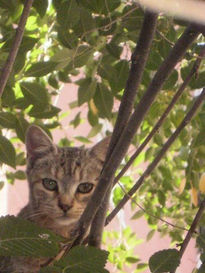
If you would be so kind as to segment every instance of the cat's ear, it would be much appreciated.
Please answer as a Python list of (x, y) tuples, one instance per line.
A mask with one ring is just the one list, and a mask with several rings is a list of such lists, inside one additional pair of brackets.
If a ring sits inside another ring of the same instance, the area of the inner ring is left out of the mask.
[(27, 129), (26, 136), (26, 148), (28, 157), (35, 158), (40, 156), (50, 151), (54, 151), (56, 148), (56, 147), (52, 142), (52, 141), (49, 137), (40, 127), (33, 125)]
[(111, 138), (111, 136), (109, 136), (105, 138), (99, 142), (94, 146), (92, 147), (90, 151), (91, 151), (91, 154), (93, 154), (102, 161), (104, 162), (105, 160), (106, 155), (108, 148)]

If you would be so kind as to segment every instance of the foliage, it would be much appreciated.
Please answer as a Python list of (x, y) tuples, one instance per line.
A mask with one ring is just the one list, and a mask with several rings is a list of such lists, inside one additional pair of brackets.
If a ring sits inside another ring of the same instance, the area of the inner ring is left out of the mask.
[[(83, 0), (79, 1), (55, 0), (49, 1), (41, 0), (35, 0), (27, 22), (23, 39), (15, 63), (4, 92), (1, 98), (0, 121), (0, 162), (10, 166), (15, 170), (7, 172), (7, 178), (10, 183), (14, 183), (15, 179), (25, 179), (24, 175), (18, 168), (25, 165), (25, 157), (21, 143), (25, 141), (25, 130), (31, 122), (40, 126), (50, 135), (50, 130), (57, 128), (62, 129), (62, 112), (54, 103), (56, 96), (61, 95), (62, 86), (67, 83), (74, 82), (78, 87), (78, 95), (75, 102), (69, 105), (71, 110), (83, 105), (87, 108), (87, 119), (92, 129), (88, 135), (80, 136), (76, 139), (82, 143), (87, 143), (93, 137), (102, 131), (105, 119), (111, 128), (115, 122), (118, 111), (114, 105), (118, 105), (122, 97), (129, 71), (130, 63), (130, 54), (133, 50), (139, 35), (144, 15), (144, 11), (134, 2), (118, 0), (112, 1), (91, 1)], [(199, 178), (204, 171), (205, 145), (204, 131), (205, 123), (205, 104), (198, 113), (183, 131), (167, 153), (133, 198), (131, 203), (134, 214), (138, 208), (138, 203), (145, 209), (135, 217), (144, 215), (151, 229), (159, 231), (162, 235), (169, 234), (173, 242), (181, 242), (185, 230), (166, 226), (160, 218), (167, 218), (176, 226), (185, 227), (190, 226), (199, 202), (198, 198)], [(201, 88), (205, 86), (205, 61), (202, 60), (201, 66), (161, 127), (152, 139), (144, 152), (140, 154), (132, 166), (129, 176), (122, 177), (120, 181), (127, 192), (132, 186), (134, 180), (142, 174), (143, 163), (150, 163), (156, 156), (162, 145), (178, 126)], [(201, 34), (185, 54), (163, 86), (161, 91), (151, 107), (133, 140), (133, 148), (141, 144), (168, 105), (174, 94), (190, 71), (201, 49), (204, 39)], [(157, 30), (135, 103), (136, 106), (157, 70), (172, 48), (184, 29), (186, 24), (161, 15), (158, 20)], [(1, 35), (0, 44), (0, 67), (3, 67), (13, 41), (15, 30), (22, 12), (24, 0), (5, 0), (0, 2), (0, 31)], [(113, 203), (117, 204), (125, 192), (117, 185), (113, 193)], [(71, 122), (70, 126), (78, 127), (81, 122), (81, 107), (75, 117)], [(113, 260), (122, 271), (121, 257), (128, 259), (119, 251), (119, 257)], [(124, 166), (130, 157), (129, 153), (119, 168)], [(69, 143), (64, 138), (59, 144)], [(56, 268), (52, 271), (60, 272)]]
[(176, 270), (180, 263), (180, 257), (179, 252), (175, 249), (166, 249), (168, 250), (163, 250), (155, 253), (155, 254), (151, 256), (149, 261), (149, 265), (151, 272), (158, 272), (158, 273), (162, 272), (167, 272)]

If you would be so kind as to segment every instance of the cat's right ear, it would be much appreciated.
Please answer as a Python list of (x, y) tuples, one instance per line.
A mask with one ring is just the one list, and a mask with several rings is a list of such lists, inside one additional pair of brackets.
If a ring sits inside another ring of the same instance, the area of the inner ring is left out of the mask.
[(35, 125), (31, 125), (27, 130), (26, 135), (26, 148), (28, 157), (34, 159), (39, 157), (49, 152), (54, 151), (56, 150), (56, 146), (52, 143), (52, 141), (46, 133), (39, 127)]

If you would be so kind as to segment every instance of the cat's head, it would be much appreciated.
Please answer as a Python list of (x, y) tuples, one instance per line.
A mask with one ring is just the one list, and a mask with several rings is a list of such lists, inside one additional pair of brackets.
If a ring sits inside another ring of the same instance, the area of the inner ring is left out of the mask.
[(94, 146), (89, 149), (65, 147), (61, 148), (55, 145), (49, 137), (45, 134), (43, 130), (36, 126), (31, 126), (27, 131), (26, 138), (27, 160), (27, 173), (30, 189), (30, 204), (33, 208), (33, 210), (36, 215), (48, 217), (60, 225), (67, 225), (79, 219), (87, 204), (98, 182), (98, 181), (106, 154), (109, 143), (109, 137), (104, 139)]

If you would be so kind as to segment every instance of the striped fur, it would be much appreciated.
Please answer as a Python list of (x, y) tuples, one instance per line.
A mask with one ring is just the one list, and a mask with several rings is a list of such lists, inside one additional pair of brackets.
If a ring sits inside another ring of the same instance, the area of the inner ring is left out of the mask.
[[(27, 163), (27, 175), (29, 187), (29, 203), (23, 208), (19, 214), (20, 217), (30, 220), (41, 226), (49, 229), (60, 235), (69, 239), (71, 233), (74, 229), (92, 194), (97, 184), (109, 142), (109, 138), (106, 138), (90, 149), (76, 148), (65, 147), (61, 148), (52, 143), (51, 139), (37, 126), (30, 126), (26, 135)], [(40, 260), (21, 257), (19, 258), (12, 258), (9, 263), (10, 270), (6, 267), (1, 268), (2, 263), (0, 260), (0, 272), (11, 273), (11, 272), (22, 273), (37, 273), (41, 263), (46, 261), (43, 259)], [(43, 186), (42, 179), (49, 178), (57, 182), (58, 187), (58, 191), (49, 191)], [(77, 191), (79, 184), (88, 182), (94, 185), (92, 191), (84, 194)], [(70, 207), (66, 212), (62, 210), (62, 205), (58, 204), (63, 204)]]

